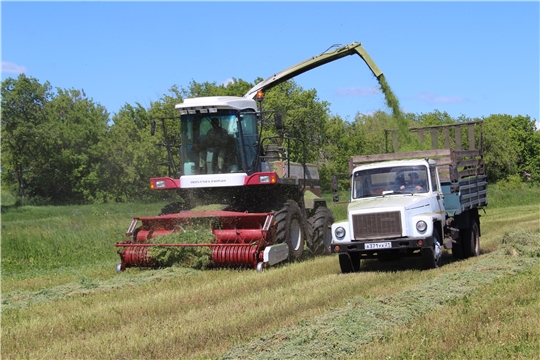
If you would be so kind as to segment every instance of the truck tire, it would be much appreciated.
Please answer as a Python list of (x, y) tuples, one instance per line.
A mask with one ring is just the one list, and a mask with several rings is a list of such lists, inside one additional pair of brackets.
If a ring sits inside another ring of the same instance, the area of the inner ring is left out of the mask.
[(461, 260), (464, 259), (463, 246), (463, 235), (464, 230), (460, 230), (460, 234), (458, 240), (457, 238), (457, 242), (452, 244), (452, 252), (453, 258), (457, 260)]
[(360, 254), (356, 252), (351, 253), (339, 254), (339, 260), (340, 266), (342, 273), (347, 273), (358, 272), (360, 268)]
[(441, 240), (438, 229), (434, 229), (433, 234), (433, 246), (428, 248), (422, 248), (421, 251), (422, 263), (422, 267), (424, 270), (437, 268), (440, 266), (441, 262), (442, 255)]
[(286, 243), (289, 248), (289, 261), (293, 261), (298, 260), (302, 257), (304, 249), (306, 234), (306, 223), (305, 218), (298, 205), (294, 200), (287, 200), (283, 208), (277, 212), (274, 217), (277, 224), (276, 237), (276, 243)]
[(471, 257), (475, 257), (480, 255), (480, 251), (479, 230), (477, 221), (472, 219), (470, 228), (465, 230), (462, 238), (463, 242), (463, 254), (465, 259)]
[(318, 207), (315, 211), (314, 215), (308, 219), (308, 235), (307, 242), (309, 251), (314, 255), (327, 255), (331, 254), (331, 242), (332, 238), (331, 229), (334, 219), (332, 212), (327, 207)]

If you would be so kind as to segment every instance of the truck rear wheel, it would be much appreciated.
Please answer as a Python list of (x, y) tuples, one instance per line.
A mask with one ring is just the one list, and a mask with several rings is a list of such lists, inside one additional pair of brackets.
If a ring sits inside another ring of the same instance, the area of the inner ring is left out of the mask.
[(479, 231), (478, 224), (476, 220), (472, 220), (470, 228), (464, 231), (463, 242), (463, 252), (464, 258), (475, 257), (480, 255), (480, 250)]
[(428, 248), (421, 248), (422, 265), (423, 269), (431, 269), (438, 268), (441, 263), (442, 254), (441, 241), (438, 230), (434, 228), (433, 235), (433, 245)]
[(331, 229), (334, 219), (332, 212), (327, 207), (318, 207), (315, 211), (314, 215), (308, 219), (308, 235), (307, 242), (309, 251), (314, 255), (327, 255), (331, 254), (331, 242), (332, 238)]
[(339, 254), (339, 260), (340, 266), (342, 273), (347, 273), (358, 272), (360, 268), (360, 254), (356, 252), (351, 253)]
[(276, 213), (274, 218), (277, 223), (276, 240), (277, 243), (286, 243), (289, 248), (289, 260), (297, 260), (301, 258), (303, 254), (306, 235), (305, 224), (305, 219), (297, 203), (292, 200), (288, 200), (283, 208)]

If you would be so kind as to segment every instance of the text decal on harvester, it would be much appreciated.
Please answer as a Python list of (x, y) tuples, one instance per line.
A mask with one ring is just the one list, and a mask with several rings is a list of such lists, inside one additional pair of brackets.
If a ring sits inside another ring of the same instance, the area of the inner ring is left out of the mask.
[(193, 175), (186, 175), (180, 177), (180, 188), (215, 187), (243, 186), (247, 175), (246, 173), (227, 173), (225, 174), (215, 174)]

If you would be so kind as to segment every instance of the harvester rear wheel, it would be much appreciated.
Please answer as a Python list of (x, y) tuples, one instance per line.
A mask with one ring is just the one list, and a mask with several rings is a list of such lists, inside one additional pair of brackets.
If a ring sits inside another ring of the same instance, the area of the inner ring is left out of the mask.
[(292, 261), (300, 259), (303, 253), (306, 235), (306, 222), (304, 216), (296, 202), (288, 199), (283, 208), (275, 214), (274, 218), (277, 223), (276, 240), (277, 243), (286, 243), (289, 248), (289, 260)]
[(308, 240), (307, 238), (308, 248), (313, 255), (327, 255), (331, 254), (331, 242), (332, 238), (331, 229), (334, 219), (332, 212), (327, 207), (318, 207), (315, 211), (314, 215), (308, 219)]

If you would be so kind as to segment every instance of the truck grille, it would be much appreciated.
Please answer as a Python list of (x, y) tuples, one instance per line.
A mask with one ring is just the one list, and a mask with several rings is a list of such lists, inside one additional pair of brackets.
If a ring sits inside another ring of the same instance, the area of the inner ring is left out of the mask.
[(361, 214), (352, 216), (354, 235), (355, 240), (377, 239), (384, 238), (394, 238), (401, 237), (402, 231), (400, 211), (396, 211), (394, 212), (390, 212), (370, 214)]

